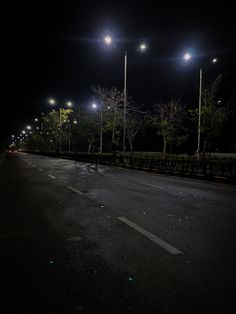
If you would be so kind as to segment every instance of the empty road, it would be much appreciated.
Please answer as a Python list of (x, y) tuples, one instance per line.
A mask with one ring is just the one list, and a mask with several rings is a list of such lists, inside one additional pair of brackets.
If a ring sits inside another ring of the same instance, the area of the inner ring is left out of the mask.
[(1, 313), (47, 314), (60, 313), (138, 313), (179, 314), (190, 313), (225, 314), (233, 312), (235, 295), (236, 219), (236, 187), (192, 179), (172, 177), (107, 166), (87, 164), (75, 161), (21, 153), (8, 153), (0, 166), (0, 197), (1, 289)]

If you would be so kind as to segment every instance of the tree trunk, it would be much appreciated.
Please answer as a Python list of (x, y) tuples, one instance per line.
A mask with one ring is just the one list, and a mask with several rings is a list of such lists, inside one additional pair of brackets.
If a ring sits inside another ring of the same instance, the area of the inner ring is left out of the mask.
[(130, 151), (132, 155), (133, 153), (133, 144), (132, 140), (127, 140), (129, 141)]
[(166, 151), (167, 141), (165, 137), (163, 139), (163, 157), (165, 157), (166, 153)]
[(113, 122), (112, 138), (112, 143), (114, 141), (115, 137), (116, 122), (117, 111), (117, 107), (116, 105), (115, 110)]
[(92, 140), (90, 140), (88, 148), (88, 153), (90, 153), (92, 145)]

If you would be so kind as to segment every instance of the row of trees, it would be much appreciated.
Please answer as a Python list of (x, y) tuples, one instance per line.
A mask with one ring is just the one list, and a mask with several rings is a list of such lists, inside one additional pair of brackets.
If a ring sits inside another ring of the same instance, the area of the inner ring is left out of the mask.
[[(41, 151), (76, 151), (98, 152), (102, 150), (108, 152), (121, 150), (122, 146), (123, 122), (123, 93), (114, 87), (110, 89), (103, 88), (99, 86), (92, 86), (92, 94), (95, 103), (94, 108), (80, 105), (70, 109), (51, 110), (47, 113), (42, 113), (37, 126), (26, 136), (15, 143), (18, 148), (23, 147), (30, 150)], [(134, 147), (137, 137), (146, 137), (151, 134), (156, 133), (156, 138), (152, 141), (161, 142), (163, 154), (169, 151), (177, 148), (192, 140), (192, 137), (196, 138), (198, 118), (198, 108), (193, 108), (189, 105), (184, 105), (178, 100), (173, 98), (166, 102), (161, 102), (153, 106), (151, 110), (147, 111), (142, 107), (137, 107), (131, 97), (128, 101), (126, 117), (126, 138), (131, 154), (134, 150)], [(202, 150), (204, 152), (209, 151), (215, 140), (220, 136), (229, 116), (232, 115), (232, 106), (218, 101), (218, 95), (219, 87), (223, 76), (219, 76), (216, 81), (203, 89), (202, 96), (201, 128)], [(192, 148), (196, 148), (196, 141)]]

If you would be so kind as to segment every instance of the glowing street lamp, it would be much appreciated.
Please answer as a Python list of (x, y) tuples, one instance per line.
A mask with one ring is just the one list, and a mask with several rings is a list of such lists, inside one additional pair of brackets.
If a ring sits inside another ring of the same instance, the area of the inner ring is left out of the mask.
[(187, 52), (187, 53), (184, 54), (183, 58), (185, 61), (189, 61), (192, 57), (192, 55), (191, 54)]
[(55, 100), (51, 98), (52, 99), (48, 99), (50, 100), (48, 101), (50, 105), (55, 105), (56, 103), (56, 101)]
[(27, 130), (31, 130), (33, 128), (29, 125), (25, 128), (27, 128)]
[[(100, 147), (99, 152), (102, 153), (103, 143), (103, 107), (101, 104), (100, 121)], [(91, 107), (95, 110), (99, 107), (98, 106), (96, 103), (92, 103)]]
[(72, 107), (73, 105), (74, 104), (70, 101), (69, 101), (66, 103), (67, 107)]
[(111, 36), (108, 35), (104, 37), (104, 41), (106, 45), (110, 46), (112, 44), (112, 40), (113, 41)]
[[(198, 137), (197, 150), (198, 151), (196, 152), (199, 159), (200, 155), (200, 150), (201, 132), (201, 110), (202, 92), (202, 67), (200, 67), (199, 76), (199, 100), (198, 117)], [(186, 61), (189, 61), (192, 57), (193, 56), (189, 53), (185, 53), (184, 57), (182, 58)], [(213, 58), (212, 61), (213, 64), (217, 63), (217, 58)]]
[(26, 131), (24, 130), (21, 131), (22, 134), (26, 134)]
[[(126, 117), (127, 99), (127, 51), (125, 51), (124, 56), (124, 103), (123, 122), (123, 160), (125, 163), (125, 152), (126, 146), (125, 148), (126, 140)], [(104, 37), (104, 41), (107, 46), (110, 46), (114, 40), (108, 35)], [(147, 49), (147, 45), (145, 43), (141, 43), (138, 47), (137, 50), (138, 52), (138, 50), (143, 52), (144, 51)]]
[(147, 45), (145, 43), (141, 43), (143, 44), (140, 44), (139, 48), (141, 51), (145, 51), (147, 49)]
[[(61, 149), (62, 147), (62, 129), (61, 131), (62, 125), (62, 108), (59, 108), (59, 120), (60, 128), (59, 145), (59, 150), (61, 153), (62, 149)], [(69, 108), (73, 107), (73, 103), (70, 101), (68, 101), (64, 104)], [(48, 101), (50, 105), (56, 105), (56, 101), (55, 100), (51, 98), (52, 99), (48, 99), (50, 100)], [(69, 145), (69, 152), (70, 150), (70, 143)]]

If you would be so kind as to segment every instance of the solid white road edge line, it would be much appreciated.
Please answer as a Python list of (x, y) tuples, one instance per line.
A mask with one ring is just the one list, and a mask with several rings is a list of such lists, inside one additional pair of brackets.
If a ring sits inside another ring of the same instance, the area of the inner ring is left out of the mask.
[(161, 247), (169, 253), (175, 255), (183, 254), (183, 252), (182, 252), (168, 243), (163, 240), (150, 232), (139, 226), (135, 223), (124, 217), (117, 217), (117, 219), (118, 219), (132, 228), (146, 237)]

